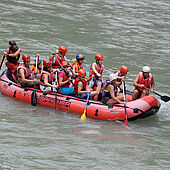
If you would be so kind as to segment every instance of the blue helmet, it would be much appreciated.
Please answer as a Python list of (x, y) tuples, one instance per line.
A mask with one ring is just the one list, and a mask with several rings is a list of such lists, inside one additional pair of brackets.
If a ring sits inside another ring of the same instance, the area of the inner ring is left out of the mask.
[(76, 57), (77, 60), (85, 59), (85, 56), (81, 54), (78, 54)]

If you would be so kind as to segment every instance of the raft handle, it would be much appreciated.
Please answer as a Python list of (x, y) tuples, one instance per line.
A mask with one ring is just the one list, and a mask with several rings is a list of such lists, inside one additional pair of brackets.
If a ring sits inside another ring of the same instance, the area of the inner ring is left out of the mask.
[(10, 86), (14, 83), (9, 82), (11, 83), (8, 83), (8, 86)]

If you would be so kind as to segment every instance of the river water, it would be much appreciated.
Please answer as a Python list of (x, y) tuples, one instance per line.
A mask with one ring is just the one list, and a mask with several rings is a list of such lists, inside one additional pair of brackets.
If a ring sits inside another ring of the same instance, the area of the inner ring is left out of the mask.
[[(156, 82), (155, 91), (163, 95), (170, 95), (170, 82), (169, 78), (170, 72), (169, 68), (170, 62), (170, 4), (168, 0), (143, 0), (139, 1), (131, 0), (127, 1), (111, 0), (56, 0), (0, 0), (0, 18), (1, 56), (8, 45), (8, 40), (16, 40), (22, 49), (22, 54), (27, 53), (31, 55), (33, 60), (36, 53), (41, 54), (41, 59), (45, 59), (61, 45), (65, 45), (68, 49), (67, 57), (70, 62), (78, 53), (83, 53), (86, 57), (84, 68), (88, 71), (91, 63), (94, 62), (94, 56), (98, 53), (103, 54), (105, 67), (104, 74), (105, 79), (110, 73), (119, 69), (121, 65), (128, 65), (129, 71), (126, 82), (128, 89), (133, 90), (132, 84), (135, 76), (145, 64), (149, 66)], [(79, 122), (79, 116), (65, 111), (54, 110), (38, 106), (34, 107), (27, 103), (16, 101), (0, 94), (0, 169), (170, 169), (170, 137), (169, 133), (170, 129), (170, 102), (165, 103), (161, 100), (161, 109), (157, 114), (147, 118), (129, 122), (129, 129), (126, 128), (125, 122), (110, 122), (87, 119), (85, 123)], [(6, 68), (4, 63), (2, 70)]]

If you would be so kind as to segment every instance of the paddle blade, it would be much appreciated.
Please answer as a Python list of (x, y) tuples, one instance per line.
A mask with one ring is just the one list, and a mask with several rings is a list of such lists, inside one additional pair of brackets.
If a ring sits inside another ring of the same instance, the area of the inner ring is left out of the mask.
[(165, 101), (163, 102), (168, 102), (170, 99), (170, 97), (168, 96), (161, 96), (161, 100)]
[(31, 98), (31, 104), (34, 106), (36, 106), (37, 102), (37, 95), (35, 89), (32, 93)]
[(86, 110), (84, 110), (84, 112), (81, 117), (81, 120), (85, 120), (86, 118)]

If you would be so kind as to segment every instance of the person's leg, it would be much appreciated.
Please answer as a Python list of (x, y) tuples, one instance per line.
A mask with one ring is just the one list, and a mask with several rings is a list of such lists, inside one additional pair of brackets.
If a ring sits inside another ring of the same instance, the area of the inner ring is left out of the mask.
[(94, 100), (98, 100), (98, 95), (99, 94), (101, 90), (102, 82), (100, 81), (97, 82), (97, 86), (96, 91), (99, 93), (97, 95), (94, 96)]
[(139, 98), (146, 96), (150, 95), (149, 94), (149, 91), (147, 90), (143, 90), (141, 94), (141, 97)]
[(132, 100), (136, 100), (136, 99), (140, 98), (140, 92), (136, 89), (134, 89), (132, 97)]

